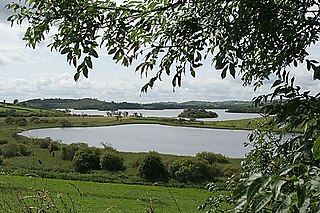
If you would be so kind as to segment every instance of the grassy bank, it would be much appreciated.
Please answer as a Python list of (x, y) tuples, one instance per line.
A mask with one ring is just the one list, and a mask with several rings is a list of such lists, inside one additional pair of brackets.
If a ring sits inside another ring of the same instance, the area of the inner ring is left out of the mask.
[(0, 210), (4, 212), (11, 209), (14, 212), (20, 212), (24, 206), (31, 206), (36, 207), (48, 203), (52, 200), (55, 204), (50, 206), (52, 211), (56, 206), (62, 212), (70, 212), (64, 209), (72, 210), (76, 209), (81, 212), (146, 212), (146, 208), (153, 208), (157, 212), (180, 212), (197, 212), (197, 206), (203, 204), (210, 194), (208, 191), (204, 190), (188, 188), (170, 188), (158, 186), (147, 186), (123, 184), (100, 183), (52, 179), (46, 179), (31, 177), (24, 177), (0, 175)]

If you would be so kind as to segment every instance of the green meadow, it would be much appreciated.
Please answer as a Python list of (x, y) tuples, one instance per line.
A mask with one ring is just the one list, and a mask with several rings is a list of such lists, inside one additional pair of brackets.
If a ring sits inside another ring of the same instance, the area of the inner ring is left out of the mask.
[(12, 176), (0, 175), (0, 210), (2, 211), (11, 209), (12, 212), (19, 212), (26, 206), (32, 206), (34, 210), (38, 210), (52, 202), (50, 209), (47, 209), (48, 212), (54, 212), (55, 207), (64, 210), (61, 212), (129, 212), (147, 212), (148, 208), (152, 209), (156, 212), (197, 212), (197, 206), (202, 205), (211, 194), (207, 190), (190, 188), (175, 188), (159, 186), (153, 186), (107, 183), (101, 183), (86, 181), (76, 181), (55, 179), (31, 177)]

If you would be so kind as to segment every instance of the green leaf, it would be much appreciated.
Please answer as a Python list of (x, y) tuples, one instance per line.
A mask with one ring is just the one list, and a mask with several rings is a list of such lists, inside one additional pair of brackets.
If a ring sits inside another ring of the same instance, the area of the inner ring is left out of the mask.
[(283, 81), (278, 79), (279, 80), (274, 81), (273, 85), (270, 87), (273, 88), (281, 84)]
[(235, 69), (235, 65), (231, 63), (229, 65), (230, 74), (231, 74), (233, 78), (235, 78), (236, 70)]
[(78, 81), (79, 77), (80, 77), (80, 73), (78, 71), (74, 76), (74, 80), (77, 81)]
[(110, 55), (114, 54), (116, 52), (116, 48), (112, 49), (107, 53)]
[(88, 70), (87, 66), (83, 66), (83, 67), (82, 71), (84, 76), (87, 78), (88, 78)]
[(77, 66), (77, 60), (75, 56), (72, 60), (73, 60), (73, 64), (76, 69)]
[(92, 57), (87, 57), (86, 59), (86, 63), (89, 68), (92, 69), (93, 68), (93, 64), (91, 58)]
[(227, 67), (225, 67), (221, 73), (221, 77), (222, 79), (226, 78), (227, 72)]
[(97, 52), (93, 49), (90, 50), (90, 55), (91, 55), (96, 58), (98, 58), (99, 57)]
[(302, 213), (309, 212), (307, 211), (310, 205), (310, 198), (307, 198), (307, 200), (306, 198), (304, 202), (299, 209), (299, 212)]
[(312, 150), (313, 156), (313, 157), (315, 160), (319, 160), (320, 158), (320, 136), (319, 136), (314, 143)]
[(316, 80), (320, 80), (320, 66), (314, 66), (313, 70), (314, 68), (314, 72), (313, 79)]
[(287, 181), (282, 179), (281, 177), (277, 176), (275, 177), (273, 177), (273, 179), (271, 183), (271, 187), (273, 195), (273, 199), (277, 199), (281, 191), (282, 187), (286, 182), (287, 184)]
[(271, 201), (272, 197), (272, 193), (263, 193), (265, 194), (261, 194), (255, 198), (254, 203), (252, 207), (252, 212), (258, 212), (262, 209)]
[(275, 213), (288, 213), (289, 211), (290, 206), (291, 202), (291, 198), (292, 197), (288, 196), (283, 200), (279, 200), (277, 201), (273, 204), (272, 212)]
[(65, 54), (69, 52), (70, 50), (70, 48), (64, 48), (61, 52), (61, 54)]
[(265, 186), (270, 182), (271, 178), (271, 177), (266, 176), (262, 176), (254, 180), (250, 185), (247, 191), (247, 206), (248, 208), (248, 204), (252, 202), (255, 196), (260, 190), (264, 190)]
[(195, 71), (191, 66), (190, 68), (190, 72), (192, 77), (195, 78), (196, 77), (196, 73)]
[(296, 186), (298, 201), (298, 206), (299, 208), (302, 207), (303, 203), (304, 204), (306, 200), (306, 188), (304, 182), (304, 180), (300, 179), (297, 184)]
[(237, 188), (234, 191), (232, 197), (233, 195), (233, 198), (236, 202), (235, 209), (241, 209), (241, 207), (245, 204), (246, 200), (246, 194), (248, 187), (250, 183), (246, 182), (244, 183), (238, 184)]

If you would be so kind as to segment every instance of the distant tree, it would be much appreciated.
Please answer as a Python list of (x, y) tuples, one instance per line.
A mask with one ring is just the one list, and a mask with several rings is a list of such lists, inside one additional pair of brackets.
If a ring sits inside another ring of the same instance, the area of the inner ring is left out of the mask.
[(171, 177), (179, 181), (184, 182), (200, 182), (209, 180), (212, 176), (211, 175), (209, 164), (205, 159), (201, 158), (189, 157), (188, 157), (181, 159), (177, 160), (170, 165), (170, 171)]
[(83, 147), (87, 147), (89, 146), (85, 143), (74, 143), (67, 145), (63, 145), (61, 149), (61, 159), (66, 160), (71, 160), (69, 161), (73, 160), (74, 157), (76, 152), (81, 148)]
[(124, 160), (123, 156), (119, 153), (115, 151), (111, 150), (106, 150), (100, 157), (100, 165), (102, 169), (110, 171), (120, 171), (125, 169), (124, 164)]
[(145, 156), (143, 160), (139, 166), (139, 175), (143, 178), (149, 181), (167, 181), (169, 176), (168, 170), (167, 169), (163, 163), (158, 153), (154, 152), (149, 152), (148, 155)]
[(19, 103), (18, 99), (14, 99), (13, 104), (16, 105)]
[(73, 165), (76, 171), (82, 173), (86, 173), (90, 171), (91, 170), (99, 169), (100, 168), (99, 161), (99, 155), (92, 149), (88, 147), (83, 147), (76, 152), (73, 159)]
[(218, 116), (218, 114), (212, 111), (207, 111), (204, 109), (186, 109), (179, 113), (178, 117), (191, 118), (217, 118)]
[(206, 160), (211, 164), (218, 163), (230, 163), (230, 160), (226, 157), (220, 154), (216, 154), (211, 152), (203, 151), (198, 153), (197, 152), (196, 157), (205, 159)]

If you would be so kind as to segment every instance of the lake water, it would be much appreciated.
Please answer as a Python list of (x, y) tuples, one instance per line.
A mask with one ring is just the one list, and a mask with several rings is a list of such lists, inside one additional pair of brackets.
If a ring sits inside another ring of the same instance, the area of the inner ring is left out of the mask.
[[(145, 110), (141, 109), (134, 110), (130, 109), (122, 109), (118, 111), (124, 112), (128, 112), (130, 116), (131, 115), (135, 113), (142, 114), (143, 117), (168, 117), (175, 118), (179, 116), (177, 115), (183, 111), (183, 109), (176, 109), (154, 110)], [(226, 109), (209, 109), (209, 111), (213, 111), (217, 113), (218, 114), (218, 118), (210, 118), (198, 119), (196, 120), (209, 121), (214, 121), (233, 120), (237, 120), (244, 119), (261, 117), (260, 114), (252, 113), (228, 113), (227, 114)], [(91, 115), (101, 115), (106, 116), (109, 111), (87, 110), (76, 110), (70, 109), (71, 113), (74, 114), (80, 115), (84, 114)]]
[(165, 126), (161, 125), (133, 124), (135, 125), (128, 125), (101, 127), (69, 128), (60, 128), (38, 129), (20, 133), (25, 136), (42, 138), (49, 137), (55, 140), (60, 140), (64, 143), (86, 142), (91, 146), (101, 147), (101, 142), (111, 143), (112, 147), (120, 151), (137, 152), (141, 152), (156, 151), (162, 153), (182, 155), (194, 155), (201, 151), (208, 151), (222, 154), (229, 157), (240, 158), (244, 157), (249, 148), (243, 148), (243, 143), (247, 140), (247, 136), (250, 132), (249, 131), (235, 130), (209, 129)]

